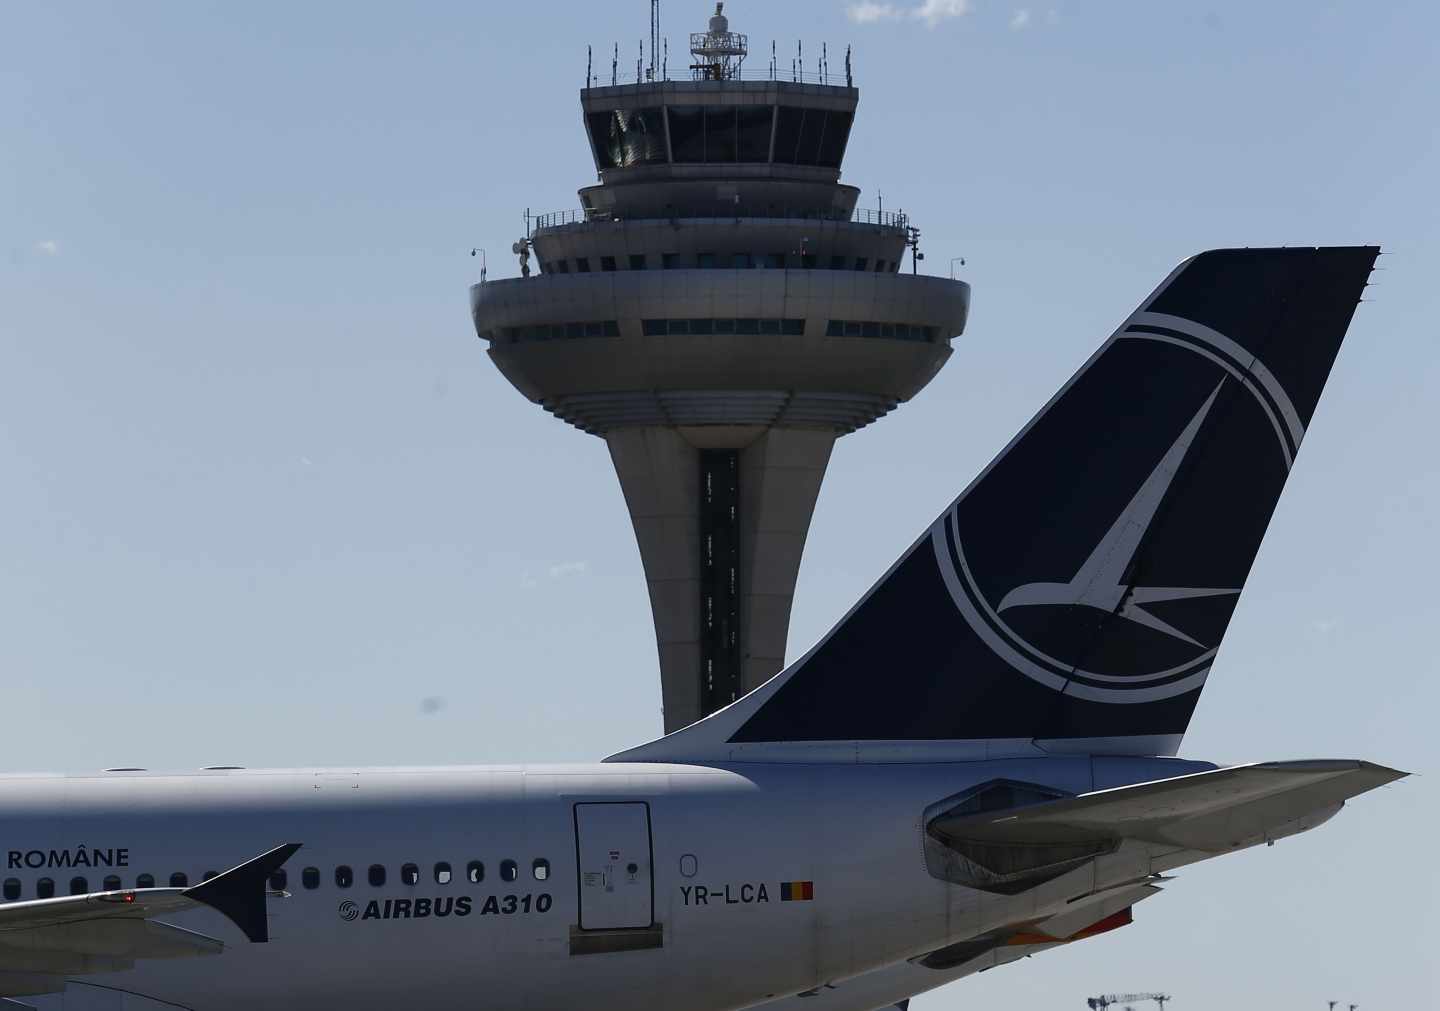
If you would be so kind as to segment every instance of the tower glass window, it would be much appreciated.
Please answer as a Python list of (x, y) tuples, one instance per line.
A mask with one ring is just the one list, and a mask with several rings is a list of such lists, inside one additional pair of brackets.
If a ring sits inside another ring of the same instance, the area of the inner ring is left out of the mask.
[(667, 160), (662, 109), (655, 107), (590, 113), (586, 118), (597, 161), (601, 168), (622, 168), (636, 165), (662, 163)]

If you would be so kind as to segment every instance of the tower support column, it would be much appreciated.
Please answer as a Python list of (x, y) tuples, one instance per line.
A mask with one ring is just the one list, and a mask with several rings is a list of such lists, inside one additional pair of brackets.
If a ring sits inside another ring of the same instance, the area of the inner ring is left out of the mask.
[(657, 641), (666, 732), (678, 730), (762, 684), (784, 666), (791, 605), (807, 532), (837, 432), (779, 428), (745, 433), (743, 448), (716, 447), (713, 432), (698, 449), (680, 428), (634, 427), (612, 430), (605, 435), (634, 526), (649, 591)]

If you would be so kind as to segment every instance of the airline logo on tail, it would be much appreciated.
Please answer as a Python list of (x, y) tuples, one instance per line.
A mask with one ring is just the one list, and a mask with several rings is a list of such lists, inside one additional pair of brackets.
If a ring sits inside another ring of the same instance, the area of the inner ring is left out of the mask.
[[(963, 498), (933, 527), (931, 537), (942, 576), (961, 615), (995, 654), (1018, 672), (1061, 693), (1106, 704), (1151, 702), (1179, 696), (1203, 686), (1218, 645), (1218, 633), (1208, 642), (1184, 628), (1187, 609), (1197, 612), (1238, 596), (1244, 573), (1231, 586), (1191, 586), (1149, 582), (1141, 557), (1158, 516), (1173, 493), (1176, 478), (1195, 449), (1221, 396), (1234, 396), (1236, 383), (1260, 408), (1270, 432), (1255, 432), (1255, 444), (1274, 466), (1273, 446), (1279, 446), (1279, 463), (1288, 472), (1305, 429), (1288, 395), (1265, 367), (1235, 341), (1206, 326), (1179, 317), (1142, 311), (1134, 316), (1110, 341), (1156, 342), (1191, 351), (1216, 378), (1208, 394), (1152, 469), (1135, 474), (1137, 489), (1076, 570), (1056, 574), (1057, 579), (1028, 581), (987, 595), (965, 551), (966, 540), (994, 536), (994, 531), (962, 529)], [(1059, 510), (1054, 521), (1064, 524), (1068, 517)], [(1032, 493), (1044, 494), (1043, 479)]]

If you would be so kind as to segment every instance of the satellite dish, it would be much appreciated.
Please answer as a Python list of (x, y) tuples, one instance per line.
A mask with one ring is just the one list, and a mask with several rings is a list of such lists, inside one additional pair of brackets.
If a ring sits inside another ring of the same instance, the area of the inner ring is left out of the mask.
[(512, 253), (518, 255), (522, 253), (525, 249), (526, 244), (522, 239), (512, 244)]

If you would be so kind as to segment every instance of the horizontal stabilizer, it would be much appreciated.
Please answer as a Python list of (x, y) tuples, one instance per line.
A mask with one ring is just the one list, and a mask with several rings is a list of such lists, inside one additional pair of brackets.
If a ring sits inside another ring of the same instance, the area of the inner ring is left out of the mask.
[(928, 829), (938, 839), (990, 845), (1064, 845), (1130, 839), (1213, 853), (1277, 838), (1316, 825), (1335, 813), (1346, 800), (1405, 777), (1405, 773), (1360, 761), (1310, 761), (1260, 764), (1220, 769), (1160, 781), (1100, 791), (999, 813), (941, 816)]

